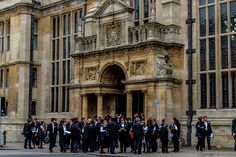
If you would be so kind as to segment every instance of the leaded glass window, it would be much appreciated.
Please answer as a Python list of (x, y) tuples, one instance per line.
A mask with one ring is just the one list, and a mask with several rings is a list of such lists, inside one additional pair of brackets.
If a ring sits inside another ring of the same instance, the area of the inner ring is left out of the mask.
[(206, 9), (205, 8), (201, 8), (199, 12), (200, 16), (200, 36), (205, 36), (206, 34)]
[[(52, 73), (51, 78), (51, 112), (68, 112), (69, 110), (69, 101), (68, 97), (69, 93), (67, 86), (70, 84), (71, 78), (71, 60), (70, 56), (72, 49), (73, 42), (74, 37), (76, 37), (80, 30), (82, 34), (83, 33), (81, 28), (82, 26), (82, 10), (77, 10), (79, 11), (72, 11), (52, 18), (52, 48), (51, 69)], [(78, 26), (81, 24), (81, 27)], [(58, 100), (60, 99), (61, 101)]]
[(139, 20), (139, 12), (140, 10), (139, 11), (140, 6), (139, 3), (140, 5), (139, 0), (135, 0), (135, 20)]
[(232, 68), (236, 68), (236, 33), (235, 35), (231, 35), (230, 37), (231, 41), (231, 66)]
[(201, 71), (205, 71), (206, 69), (206, 41), (207, 40), (204, 39), (200, 40), (200, 61), (201, 65), (200, 63), (201, 66), (200, 67)]
[(149, 0), (144, 0), (144, 18), (148, 18), (149, 16)]
[(231, 32), (236, 32), (236, 1), (232, 2), (230, 2), (230, 15), (231, 25), (230, 23), (231, 28)]
[(229, 102), (228, 98), (229, 94), (228, 89), (228, 73), (226, 72), (222, 72), (222, 80), (221, 78), (222, 82), (222, 104), (223, 108), (228, 108), (229, 106)]
[(236, 108), (236, 71), (232, 71), (234, 72), (231, 72), (232, 86), (232, 107), (235, 108)]
[(199, 59), (200, 95), (201, 108), (236, 108), (236, 1), (232, 0), (199, 0)]
[(226, 36), (222, 36), (221, 39), (221, 68), (224, 69), (228, 68), (228, 37)]
[(208, 7), (208, 26), (209, 30), (207, 31), (209, 31), (209, 35), (214, 35), (215, 33), (215, 6), (212, 6)]
[(223, 3), (220, 5), (221, 13), (221, 33), (227, 33), (228, 31), (228, 24), (227, 9), (227, 3)]
[(207, 108), (207, 87), (206, 74), (201, 74), (200, 77), (201, 93), (200, 91), (201, 97), (201, 108)]
[(215, 70), (215, 38), (210, 38), (209, 41), (209, 70)]
[(215, 73), (210, 73), (209, 76), (209, 80), (210, 88), (209, 86), (210, 90), (210, 108), (215, 108), (216, 106), (216, 82)]

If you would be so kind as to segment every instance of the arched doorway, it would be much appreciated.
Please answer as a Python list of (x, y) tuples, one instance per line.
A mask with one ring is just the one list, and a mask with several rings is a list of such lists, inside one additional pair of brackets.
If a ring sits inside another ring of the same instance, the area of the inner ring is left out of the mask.
[(104, 85), (109, 88), (110, 88), (111, 91), (115, 91), (112, 93), (105, 93), (104, 97), (103, 98), (104, 111), (102, 112), (104, 113), (108, 112), (113, 114), (113, 115), (117, 113), (126, 115), (126, 96), (124, 90), (125, 92), (125, 85), (124, 83), (126, 79), (126, 76), (124, 71), (121, 66), (116, 64), (112, 64), (105, 67), (101, 75), (100, 83), (103, 85)]

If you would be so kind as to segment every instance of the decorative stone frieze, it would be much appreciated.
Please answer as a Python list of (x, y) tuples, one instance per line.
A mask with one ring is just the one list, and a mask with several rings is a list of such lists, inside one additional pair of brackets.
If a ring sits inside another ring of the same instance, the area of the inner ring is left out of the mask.
[(96, 80), (97, 71), (97, 67), (89, 67), (85, 69), (84, 77), (85, 75), (85, 81), (92, 81)]
[(134, 77), (139, 76), (144, 76), (145, 74), (145, 67), (146, 63), (143, 59), (142, 61), (139, 61), (131, 62), (130, 69), (130, 75)]

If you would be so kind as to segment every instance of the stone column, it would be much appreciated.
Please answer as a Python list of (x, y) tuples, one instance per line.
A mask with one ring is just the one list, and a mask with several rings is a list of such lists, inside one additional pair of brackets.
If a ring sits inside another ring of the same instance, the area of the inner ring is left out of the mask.
[(97, 116), (99, 117), (103, 117), (104, 116), (103, 113), (103, 94), (97, 94)]
[(87, 95), (83, 95), (83, 104), (82, 109), (83, 113), (82, 111), (82, 117), (86, 118), (87, 120), (88, 116), (88, 99)]
[(126, 113), (126, 117), (129, 118), (127, 117), (132, 118), (132, 93), (133, 92), (129, 91), (125, 94), (127, 94), (127, 100)]

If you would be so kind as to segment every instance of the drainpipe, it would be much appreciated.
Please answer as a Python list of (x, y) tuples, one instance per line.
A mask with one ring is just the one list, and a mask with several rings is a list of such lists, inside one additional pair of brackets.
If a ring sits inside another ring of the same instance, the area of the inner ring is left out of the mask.
[(186, 115), (188, 116), (187, 125), (187, 146), (191, 146), (192, 125), (193, 114), (194, 116), (196, 113), (196, 111), (193, 111), (193, 84), (197, 83), (195, 82), (197, 81), (193, 80), (193, 76), (192, 67), (193, 69), (192, 62), (192, 57), (194, 52), (195, 54), (195, 49), (193, 49), (193, 45), (192, 41), (193, 35), (192, 30), (193, 32), (193, 23), (195, 23), (195, 19), (192, 16), (192, 0), (188, 0), (188, 20), (187, 18), (186, 23), (188, 26), (188, 50), (187, 48), (186, 53), (188, 56), (188, 80), (186, 80), (186, 83), (188, 87), (188, 111), (186, 111)]
[(33, 84), (33, 39), (34, 23), (34, 17), (35, 16), (31, 15), (31, 26), (30, 41), (30, 56), (29, 71), (29, 98), (28, 113), (28, 117), (31, 118), (32, 114), (32, 98), (33, 86), (32, 82)]
[(83, 21), (83, 37), (85, 37), (85, 17), (87, 13), (87, 0), (85, 0), (84, 6), (83, 19), (82, 17)]

